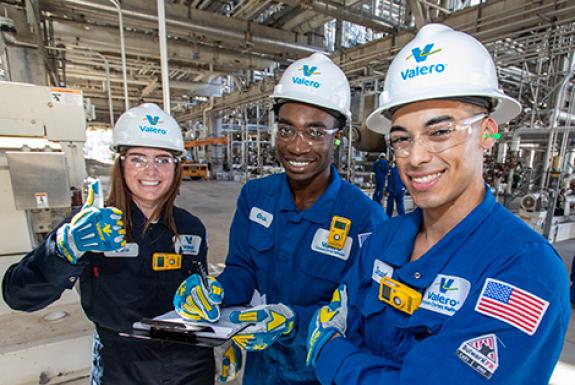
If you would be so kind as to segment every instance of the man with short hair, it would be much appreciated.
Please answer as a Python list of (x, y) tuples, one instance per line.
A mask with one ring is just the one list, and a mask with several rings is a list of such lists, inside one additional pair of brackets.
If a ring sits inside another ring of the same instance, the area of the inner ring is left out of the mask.
[(498, 137), (498, 125), (507, 122), (519, 114), (520, 104), (499, 90), (495, 65), (487, 50), (473, 37), (440, 24), (430, 24), (423, 27), (412, 41), (399, 52), (388, 70), (380, 106), (367, 120), (368, 127), (389, 137), (400, 174), (418, 209), (408, 215), (392, 218), (381, 225), (364, 244), (358, 260), (334, 294), (332, 302), (318, 311), (310, 324), (308, 343), (308, 363), (313, 364), (321, 384), (383, 384), (387, 385), (488, 384), (508, 385), (547, 384), (560, 354), (570, 317), (568, 282), (565, 265), (551, 245), (497, 202), (482, 177), (484, 152), (491, 148)]
[[(220, 290), (224, 289), (223, 306), (248, 305), (255, 290), (265, 299), (264, 304), (242, 312), (231, 312), (231, 321), (255, 323), (234, 337), (235, 344), (248, 351), (243, 383), (251, 385), (309, 385), (318, 383), (313, 370), (305, 367), (307, 326), (316, 309), (329, 301), (331, 294), (350, 267), (367, 236), (386, 218), (383, 209), (358, 189), (342, 179), (332, 163), (336, 140), (350, 117), (350, 87), (344, 74), (328, 57), (318, 53), (297, 61), (288, 67), (271, 95), (277, 112), (276, 154), (286, 172), (248, 182), (242, 189), (230, 231), (229, 249), (224, 272), (216, 278), (221, 285), (213, 290), (204, 288), (196, 274), (183, 283), (183, 294), (177, 293), (175, 300), (176, 310), (185, 318), (201, 318), (213, 321), (219, 317)], [(202, 302), (199, 297), (209, 299)]]

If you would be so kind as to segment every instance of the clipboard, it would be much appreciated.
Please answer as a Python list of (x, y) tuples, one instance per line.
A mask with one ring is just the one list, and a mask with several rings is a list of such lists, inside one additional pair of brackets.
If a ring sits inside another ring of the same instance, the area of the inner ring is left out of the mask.
[(150, 319), (145, 318), (138, 322), (134, 323), (130, 332), (119, 334), (125, 337), (153, 340), (167, 341), (193, 345), (201, 347), (214, 347), (222, 345), (234, 336), (252, 324), (253, 323), (246, 323), (236, 324), (229, 321), (229, 314), (235, 310), (245, 310), (245, 307), (230, 307), (222, 309), (222, 313), (219, 321), (215, 323), (199, 322), (195, 322), (184, 320), (174, 311), (169, 312), (160, 316)]

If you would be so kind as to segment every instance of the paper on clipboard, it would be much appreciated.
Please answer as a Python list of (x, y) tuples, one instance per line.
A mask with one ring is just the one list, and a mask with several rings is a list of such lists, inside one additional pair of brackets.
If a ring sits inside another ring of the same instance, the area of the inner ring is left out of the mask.
[(184, 325), (191, 330), (197, 330), (198, 327), (203, 328), (207, 327), (212, 329), (212, 331), (197, 331), (195, 334), (199, 337), (203, 337), (223, 339), (229, 339), (239, 331), (245, 328), (246, 324), (240, 324), (232, 323), (229, 319), (230, 313), (235, 310), (242, 311), (248, 309), (245, 307), (231, 307), (227, 308), (222, 308), (220, 319), (217, 323), (195, 322), (189, 321), (182, 319), (174, 310), (163, 315), (154, 318), (154, 320), (179, 323)]
[(138, 338), (168, 340), (202, 346), (212, 347), (220, 345), (231, 339), (235, 334), (252, 324), (248, 323), (237, 324), (233, 323), (229, 320), (229, 316), (232, 311), (237, 310), (241, 311), (247, 309), (246, 307), (230, 307), (222, 309), (222, 313), (219, 321), (215, 323), (199, 322), (194, 322), (182, 319), (175, 311), (171, 311), (155, 318), (151, 320), (143, 320), (133, 324), (133, 329), (131, 333), (122, 333), (123, 336)]

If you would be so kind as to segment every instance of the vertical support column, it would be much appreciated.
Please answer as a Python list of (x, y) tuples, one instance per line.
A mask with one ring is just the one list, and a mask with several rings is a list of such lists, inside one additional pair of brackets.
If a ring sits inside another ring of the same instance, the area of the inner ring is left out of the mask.
[(122, 69), (124, 92), (124, 103), (126, 112), (130, 108), (128, 90), (127, 74), (126, 63), (126, 57), (125, 42), (123, 20), (123, 16), (121, 6), (117, 0), (110, 0), (114, 5), (117, 9), (118, 13), (119, 28), (120, 34), (120, 41), (121, 55)]
[(164, 0), (157, 0), (157, 4), (159, 33), (160, 57), (161, 61), (162, 85), (163, 97), (163, 108), (166, 113), (170, 114), (171, 109), (170, 102), (169, 70), (168, 66), (167, 47), (166, 24)]

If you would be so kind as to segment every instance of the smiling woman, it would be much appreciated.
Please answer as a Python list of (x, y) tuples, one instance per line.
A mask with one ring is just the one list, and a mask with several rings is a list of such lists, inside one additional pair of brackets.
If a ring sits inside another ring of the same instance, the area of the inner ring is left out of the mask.
[[(67, 223), (61, 225), (56, 232), (49, 235), (44, 243), (7, 271), (3, 283), (5, 300), (14, 309), (29, 311), (41, 309), (57, 299), (79, 279), (82, 308), (95, 326), (91, 384), (154, 384), (195, 385), (213, 384), (215, 368), (212, 350), (188, 345), (120, 337), (118, 333), (130, 331), (134, 322), (164, 314), (172, 309), (172, 297), (180, 282), (195, 271), (195, 263), (200, 262), (207, 271), (207, 247), (205, 227), (198, 218), (173, 205), (183, 175), (179, 158), (185, 152), (180, 128), (176, 121), (154, 104), (143, 104), (128, 111), (120, 117), (114, 129), (112, 150), (117, 153), (112, 172), (111, 191), (104, 208), (86, 206)], [(117, 230), (117, 241), (111, 246), (85, 246), (87, 235), (97, 238), (95, 230), (89, 235), (88, 219), (95, 218), (94, 229), (105, 226), (100, 217), (108, 220)], [(167, 254), (177, 262), (172, 266), (164, 264)], [(128, 242), (118, 250), (118, 242)], [(60, 250), (66, 251), (65, 258)]]

